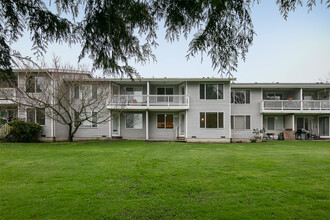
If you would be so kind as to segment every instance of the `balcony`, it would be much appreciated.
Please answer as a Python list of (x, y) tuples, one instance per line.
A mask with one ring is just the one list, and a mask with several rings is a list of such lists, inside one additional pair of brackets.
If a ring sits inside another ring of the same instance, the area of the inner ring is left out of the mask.
[(262, 100), (261, 103), (261, 112), (264, 113), (330, 113), (330, 100)]
[(111, 97), (112, 98), (108, 107), (110, 109), (117, 109), (121, 108), (126, 109), (145, 109), (143, 110), (150, 109), (158, 109), (162, 110), (169, 109), (180, 109), (184, 110), (185, 109), (189, 109), (189, 96), (183, 95), (116, 95)]
[(5, 97), (12, 97), (10, 98), (16, 97), (16, 89), (12, 88), (0, 88), (0, 104), (13, 104), (13, 102), (5, 99), (7, 98)]

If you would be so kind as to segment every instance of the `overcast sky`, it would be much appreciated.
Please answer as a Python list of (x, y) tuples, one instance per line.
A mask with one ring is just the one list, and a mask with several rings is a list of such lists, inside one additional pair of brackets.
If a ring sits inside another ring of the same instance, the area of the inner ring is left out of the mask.
[[(311, 12), (305, 7), (298, 8), (295, 12), (291, 12), (287, 21), (282, 18), (276, 5), (274, 0), (264, 0), (259, 4), (255, 4), (252, 9), (252, 16), (256, 34), (253, 44), (250, 48), (245, 62), (241, 61), (239, 63), (238, 71), (233, 73), (233, 76), (237, 78), (237, 82), (316, 82), (329, 76), (330, 72), (330, 9), (318, 2)], [(201, 64), (200, 55), (188, 61), (185, 58), (188, 47), (189, 41), (183, 38), (178, 42), (170, 43), (164, 40), (164, 29), (160, 28), (158, 34), (158, 40), (159, 46), (154, 50), (158, 63), (151, 63), (144, 66), (133, 64), (137, 69), (142, 77), (219, 77), (220, 75), (212, 69), (210, 60), (205, 56)], [(78, 44), (70, 48), (66, 45), (49, 45), (48, 51), (45, 55), (46, 62), (50, 63), (53, 54), (60, 56), (63, 63), (70, 63), (76, 66), (79, 54), (81, 49)], [(26, 34), (21, 40), (13, 45), (13, 49), (21, 51), (22, 55), (27, 55), (32, 57), (30, 37)], [(93, 63), (89, 59), (85, 59), (81, 62), (91, 68)]]

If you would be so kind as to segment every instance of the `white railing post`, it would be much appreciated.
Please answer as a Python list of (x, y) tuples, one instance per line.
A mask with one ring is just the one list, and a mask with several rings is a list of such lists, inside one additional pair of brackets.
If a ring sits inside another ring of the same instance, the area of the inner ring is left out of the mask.
[(285, 109), (284, 108), (284, 101), (281, 101), (281, 110)]
[(150, 85), (148, 80), (147, 83), (147, 107), (149, 107), (149, 101), (150, 89)]
[(169, 96), (167, 96), (168, 101), (167, 99), (168, 103), (168, 107), (169, 105)]

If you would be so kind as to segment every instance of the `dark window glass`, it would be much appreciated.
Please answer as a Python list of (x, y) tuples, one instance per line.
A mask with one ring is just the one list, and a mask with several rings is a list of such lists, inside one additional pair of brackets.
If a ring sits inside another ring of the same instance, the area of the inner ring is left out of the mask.
[(75, 127), (79, 126), (78, 125), (78, 121), (80, 120), (79, 113), (78, 112), (74, 112), (75, 121), (74, 125), (75, 123)]
[(165, 95), (165, 88), (157, 88), (157, 95)]
[(185, 95), (185, 87), (181, 87), (181, 95)]
[(218, 126), (219, 128), (223, 128), (224, 127), (223, 114), (224, 113), (220, 112), (218, 114)]
[(32, 122), (35, 123), (35, 109), (29, 108), (27, 108), (27, 120), (28, 122)]
[(36, 114), (37, 120), (35, 121), (41, 125), (45, 125), (45, 111), (43, 110), (37, 109), (36, 112)]
[(92, 85), (92, 98), (95, 99), (97, 98), (97, 86), (96, 85)]
[(79, 86), (75, 86), (74, 89), (74, 97), (75, 99), (79, 99)]
[(311, 122), (310, 118), (305, 118), (305, 128), (306, 130), (310, 130), (311, 129), (310, 126), (310, 120)]
[(174, 127), (173, 118), (173, 114), (167, 114), (166, 116), (165, 114), (166, 126), (167, 129), (172, 128)]
[(267, 125), (268, 130), (274, 130), (275, 128), (275, 118), (273, 117), (268, 117), (267, 119), (268, 127)]
[(235, 103), (238, 104), (244, 104), (245, 102), (245, 91), (235, 91)]
[(300, 117), (298, 117), (297, 120), (297, 129), (302, 129), (304, 124), (304, 118)]
[(166, 95), (173, 95), (173, 88), (166, 88)]
[(133, 88), (126, 88), (126, 94), (133, 94), (134, 90)]
[(31, 76), (29, 77), (28, 78), (26, 82), (26, 92), (33, 93), (35, 92), (35, 77)]
[[(157, 102), (164, 102), (165, 101), (165, 97), (163, 97), (161, 96), (165, 95), (165, 88), (157, 88), (157, 95), (159, 95), (160, 95), (160, 97), (158, 96), (157, 97)], [(166, 100), (167, 102), (167, 99)]]
[(200, 99), (205, 99), (205, 84), (200, 84)]
[(97, 112), (93, 112), (92, 115), (92, 127), (97, 127)]
[(206, 84), (206, 99), (217, 99), (217, 84)]
[(157, 128), (165, 128), (165, 115), (163, 114), (158, 114), (157, 117)]
[(234, 124), (234, 116), (231, 116), (231, 129), (235, 129)]
[(217, 128), (217, 113), (206, 113), (206, 128)]
[(44, 77), (36, 77), (36, 92), (39, 93), (43, 92), (44, 88), (44, 83), (45, 83), (44, 81)]
[(246, 116), (246, 129), (250, 129), (250, 116)]
[[(166, 88), (166, 95), (173, 95), (173, 88)], [(166, 97), (166, 101), (169, 100), (169, 102), (173, 102), (173, 97)]]
[(200, 128), (205, 128), (205, 113), (200, 113)]
[(246, 103), (249, 104), (250, 102), (250, 90), (246, 90)]
[(218, 84), (218, 99), (223, 99), (223, 84)]

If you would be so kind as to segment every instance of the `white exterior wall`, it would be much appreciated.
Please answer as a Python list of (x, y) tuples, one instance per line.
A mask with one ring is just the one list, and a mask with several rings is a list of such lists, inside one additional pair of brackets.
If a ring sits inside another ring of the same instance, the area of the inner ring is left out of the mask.
[(262, 115), (260, 112), (260, 102), (262, 98), (262, 93), (261, 89), (250, 89), (246, 88), (241, 90), (250, 90), (250, 104), (231, 104), (231, 115), (235, 115), (239, 116), (244, 115), (249, 115), (250, 117), (250, 126), (251, 126), (249, 130), (238, 130), (232, 129), (232, 138), (237, 139), (244, 139), (248, 138), (249, 139), (253, 137), (253, 129), (258, 128), (258, 129), (262, 129)]
[[(204, 138), (209, 139), (217, 139), (221, 138), (230, 139), (230, 86), (229, 82), (216, 82), (218, 81), (210, 82), (204, 82), (187, 82), (187, 94), (190, 100), (190, 107), (187, 113), (188, 122), (187, 131), (187, 139), (193, 138), (202, 139)], [(200, 112), (224, 112), (224, 128), (200, 128)], [(200, 99), (200, 83), (211, 84), (224, 84), (224, 95), (223, 99), (214, 100), (204, 99)]]
[[(144, 140), (145, 140), (146, 134), (146, 113), (144, 112), (139, 112), (131, 111), (129, 112), (122, 112), (120, 116), (120, 133), (123, 139)], [(128, 113), (142, 113), (142, 129), (136, 129), (126, 128), (126, 114)]]

